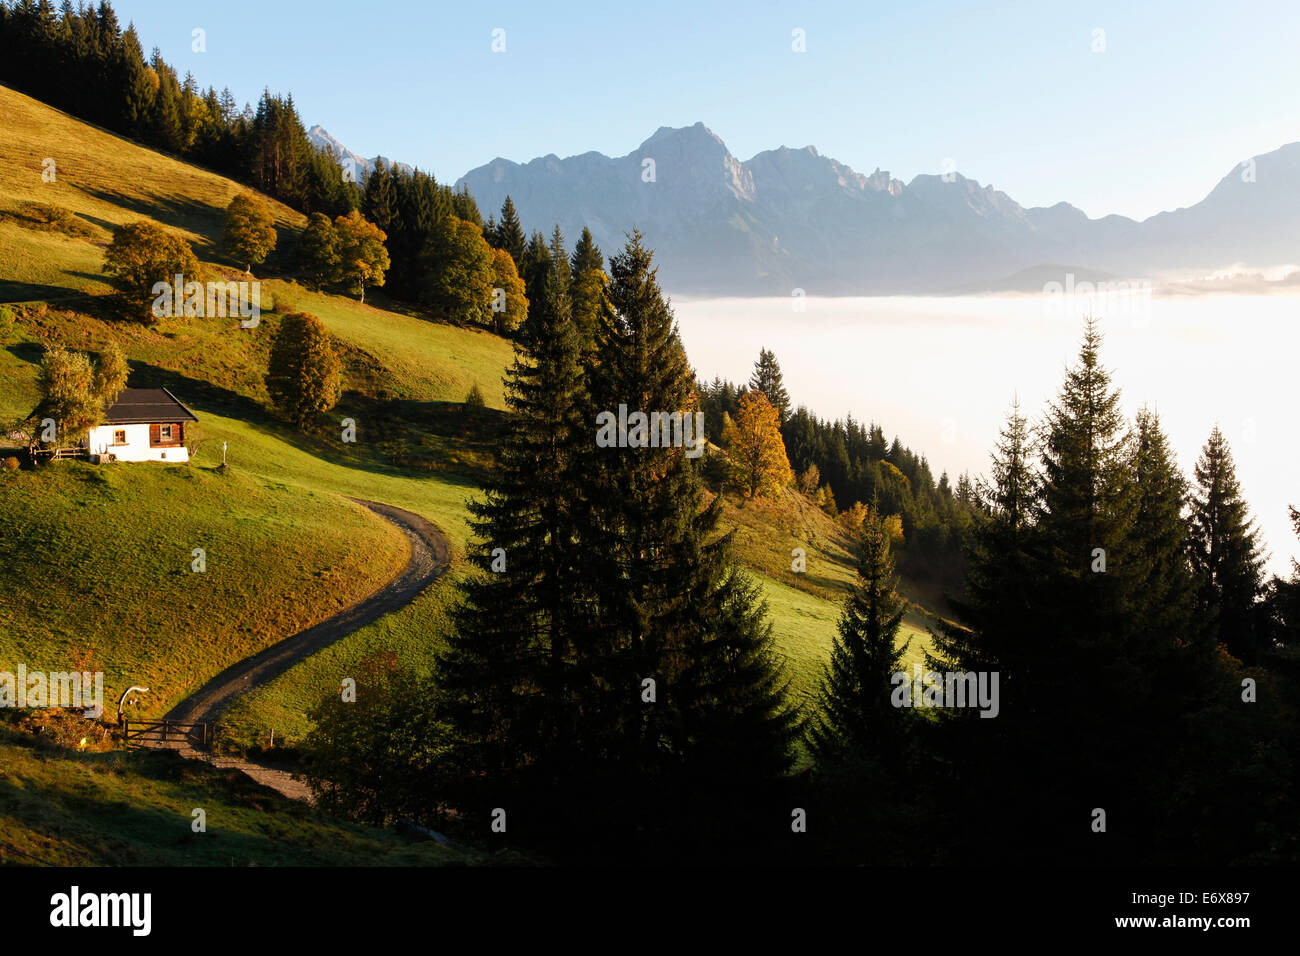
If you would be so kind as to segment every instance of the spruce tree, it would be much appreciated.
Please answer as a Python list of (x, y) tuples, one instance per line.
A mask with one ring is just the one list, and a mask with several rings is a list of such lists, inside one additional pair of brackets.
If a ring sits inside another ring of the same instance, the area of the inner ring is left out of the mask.
[(500, 219), (496, 226), (494, 246), (506, 250), (514, 259), (517, 269), (522, 273), (524, 251), (526, 243), (525, 235), (521, 226), (516, 209), (511, 197), (507, 195), (502, 206)]
[(590, 270), (604, 271), (604, 262), (600, 250), (596, 245), (589, 228), (584, 226), (579, 240), (570, 261), (570, 269), (572, 276), (576, 278)]
[[(516, 358), (506, 381), (506, 400), (511, 412), (494, 468), (485, 477), (483, 499), (470, 503), (474, 539), (467, 554), (479, 573), (464, 584), (464, 598), (454, 613), (456, 627), (438, 667), (446, 700), (442, 714), (458, 735), (449, 761), (460, 783), (463, 809), (485, 812), (506, 795), (524, 796), (538, 814), (550, 803), (545, 794), (573, 775), (570, 755), (579, 742), (583, 726), (577, 670), (587, 587), (585, 566), (593, 560), (583, 530), (586, 495), (583, 484), (592, 443), (586, 422), (577, 340), (565, 298), (555, 282), (548, 282), (531, 312), (540, 334), (527, 342), (516, 341)], [(473, 786), (480, 780), (495, 796)]]
[(570, 260), (571, 294), (573, 305), (573, 317), (583, 339), (584, 363), (589, 366), (594, 360), (594, 350), (596, 329), (601, 322), (601, 314), (607, 306), (606, 297), (607, 278), (600, 250), (596, 246), (589, 229), (584, 227), (581, 237)]
[(1236, 478), (1235, 465), (1227, 442), (1216, 424), (1195, 467), (1196, 490), (1191, 500), (1191, 528), (1190, 555), (1197, 582), (1199, 612), (1213, 623), (1214, 638), (1238, 658), (1250, 665), (1259, 661), (1261, 649), (1257, 634), (1255, 605), (1263, 586), (1263, 547)]
[(547, 278), (555, 272), (551, 259), (550, 247), (541, 231), (535, 231), (523, 251), (519, 274), (525, 283), (527, 298), (532, 301), (542, 295), (542, 290)]
[[(1101, 667), (1120, 650), (1130, 621), (1131, 599), (1139, 569), (1125, 549), (1134, 511), (1127, 436), (1119, 406), (1119, 391), (1111, 387), (1109, 372), (1100, 364), (1101, 334), (1094, 320), (1088, 318), (1077, 364), (1068, 370), (1056, 401), (1050, 403), (1043, 426), (1038, 523), (1049, 580), (1044, 582), (1061, 622), (1042, 635), (1055, 648), (1057, 677), (1064, 682), (1074, 679), (1062, 668), (1079, 668), (1086, 672)], [(1063, 703), (1057, 690), (1044, 687), (1044, 691)], [(1055, 685), (1049, 673), (1038, 675)]]
[(566, 249), (563, 234), (558, 224), (554, 226), (549, 248), (550, 260), (553, 272), (562, 289), (568, 294), (572, 283), (572, 274)]
[(762, 347), (749, 382), (750, 389), (763, 392), (769, 402), (777, 411), (782, 422), (789, 413), (790, 398), (783, 385), (782, 374), (774, 353)]
[(933, 652), (928, 655), (928, 666), (941, 670), (1002, 670), (1003, 690), (1029, 680), (1035, 667), (1032, 584), (1036, 575), (1033, 535), (1038, 480), (1033, 467), (1029, 423), (1014, 400), (992, 458), (990, 479), (982, 495), (987, 512), (973, 531), (964, 594), (951, 602), (960, 624), (943, 625), (932, 636)]
[(1208, 648), (1201, 638), (1205, 633), (1196, 618), (1194, 603), (1195, 584), (1188, 558), (1189, 528), (1184, 517), (1188, 488), (1156, 413), (1144, 407), (1136, 415), (1130, 462), (1136, 498), (1133, 525), (1130, 534), (1130, 551), (1136, 568), (1137, 612), (1144, 624), (1138, 636), (1148, 646), (1136, 649), (1145, 659), (1145, 666), (1153, 669), (1168, 663), (1176, 647), (1185, 647), (1203, 657)]
[(392, 232), (396, 214), (396, 191), (393, 176), (381, 157), (377, 159), (374, 168), (366, 178), (362, 196), (361, 211), (365, 218), (387, 233)]
[(896, 589), (898, 583), (887, 530), (878, 513), (871, 509), (866, 515), (858, 545), (857, 581), (843, 608), (829, 664), (817, 699), (821, 712), (809, 727), (809, 746), (819, 764), (830, 768), (847, 764), (869, 762), (897, 769), (902, 757), (902, 738), (906, 711), (893, 705), (894, 674), (901, 672), (901, 662), (911, 641), (899, 646), (897, 639), (906, 608)]
[[(716, 498), (706, 509), (698, 460), (679, 447), (597, 448), (593, 495), (595, 539), (591, 574), (598, 596), (601, 645), (591, 663), (595, 685), (604, 689), (599, 726), (620, 773), (644, 780), (643, 799), (660, 788), (700, 809), (703, 793), (692, 794), (687, 779), (702, 785), (758, 785), (786, 771), (798, 718), (789, 710), (756, 594), (735, 571), (730, 535), (716, 537), (722, 502)], [(610, 307), (596, 335), (602, 362), (591, 372), (592, 411), (616, 411), (621, 403), (631, 412), (693, 412), (693, 378), (670, 311), (659, 288), (649, 251), (634, 231), (623, 252), (611, 259)], [(644, 701), (646, 679), (655, 681), (656, 702)]]

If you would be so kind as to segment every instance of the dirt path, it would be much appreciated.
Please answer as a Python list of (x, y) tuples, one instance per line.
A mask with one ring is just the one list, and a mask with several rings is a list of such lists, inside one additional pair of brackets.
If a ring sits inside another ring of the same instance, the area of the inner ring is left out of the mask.
[[(179, 722), (212, 721), (237, 697), (271, 682), (300, 661), (329, 646), (354, 631), (409, 603), (445, 571), (449, 562), (449, 546), (443, 534), (423, 517), (390, 505), (350, 498), (400, 528), (410, 540), (412, 552), (407, 565), (392, 581), (358, 603), (224, 670), (165, 714), (165, 719)], [(216, 766), (239, 769), (258, 781), (295, 799), (309, 799), (308, 789), (285, 770), (236, 758), (221, 757), (195, 750), (177, 740), (158, 745), (181, 750), (182, 755), (204, 760)]]

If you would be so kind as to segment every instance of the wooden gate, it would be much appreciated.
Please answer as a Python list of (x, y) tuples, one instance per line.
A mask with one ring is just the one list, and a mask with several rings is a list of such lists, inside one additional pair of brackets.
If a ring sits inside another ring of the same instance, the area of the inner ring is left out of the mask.
[(175, 742), (206, 749), (208, 745), (208, 724), (204, 722), (178, 722), (164, 719), (155, 721), (128, 720), (124, 721), (124, 738), (127, 743), (137, 746), (153, 746)]

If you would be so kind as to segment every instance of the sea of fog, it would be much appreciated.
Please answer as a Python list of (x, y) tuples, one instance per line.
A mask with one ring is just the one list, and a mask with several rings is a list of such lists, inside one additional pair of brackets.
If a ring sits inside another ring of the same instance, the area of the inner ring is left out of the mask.
[(1101, 358), (1122, 391), (1122, 404), (1129, 418), (1144, 402), (1156, 408), (1190, 482), (1197, 454), (1217, 421), (1231, 445), (1240, 482), (1270, 553), (1268, 570), (1285, 575), (1300, 551), (1288, 519), (1287, 504), (1300, 505), (1300, 297), (1225, 295), (1164, 296), (1157, 293), (1140, 300), (1096, 302), (1041, 295), (771, 299), (703, 299), (674, 296), (672, 303), (690, 359), (699, 377), (747, 381), (761, 346), (775, 351), (794, 405), (805, 404), (819, 417), (872, 421), (928, 459), (934, 475), (987, 474), (990, 453), (1014, 395), (1032, 422), (1059, 388), (1066, 366), (1075, 360), (1087, 310), (1098, 317), (1105, 337)]

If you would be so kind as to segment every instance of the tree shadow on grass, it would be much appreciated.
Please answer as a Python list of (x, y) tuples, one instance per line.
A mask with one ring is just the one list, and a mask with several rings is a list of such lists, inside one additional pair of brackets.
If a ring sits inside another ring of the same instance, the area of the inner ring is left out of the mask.
[[(153, 193), (146, 197), (128, 196), (118, 191), (83, 187), (88, 195), (107, 203), (155, 220), (169, 227), (195, 233), (199, 238), (191, 243), (197, 255), (203, 258), (212, 258), (220, 254), (219, 246), (207, 237), (221, 234), (223, 226), (223, 210), (195, 200), (174, 196), (161, 196)], [(116, 226), (97, 219), (89, 220), (110, 230)]]
[[(316, 417), (306, 430), (298, 430), (249, 397), (184, 373), (132, 360), (130, 387), (165, 387), (201, 418), (204, 411), (239, 420), (302, 452), (335, 465), (372, 474), (406, 478), (427, 477), (436, 472), (442, 480), (471, 489), (478, 487), (490, 466), (489, 460), (505, 420), (505, 413), (483, 407), (469, 412), (460, 403), (381, 399), (349, 391), (337, 407)], [(343, 441), (342, 420), (354, 420), (356, 441)]]
[[(0, 304), (15, 304), (31, 302), (44, 302), (55, 303), (62, 300), (90, 300), (97, 296), (93, 293), (84, 293), (62, 287), (8, 280), (0, 280)], [(67, 273), (71, 275), (89, 277), (101, 282), (106, 281), (102, 275), (89, 276), (83, 273)]]
[[(81, 776), (72, 772), (78, 766), (90, 765), (105, 782), (105, 793), (95, 794), (97, 788), (55, 789), (37, 794), (0, 777), (0, 805), (10, 807), (26, 829), (57, 845), (71, 845), (88, 856), (82, 863), (93, 865), (272, 865), (344, 862), (327, 846), (298, 845), (274, 834), (293, 820), (311, 817), (311, 810), (253, 782), (237, 770), (217, 770), (168, 751), (140, 751), (76, 754), (35, 742), (23, 735), (5, 732), (6, 742), (32, 748), (47, 765), (62, 762), (68, 766), (70, 782)], [(264, 835), (223, 828), (219, 821), (211, 820), (208, 832), (195, 835), (189, 808), (210, 805), (214, 800), (264, 816)], [(115, 778), (124, 773), (141, 781), (183, 791), (159, 795), (180, 799), (176, 812), (135, 804), (113, 797)], [(11, 861), (35, 864), (38, 860), (23, 856)]]
[(262, 405), (249, 397), (202, 379), (193, 378), (181, 372), (135, 360), (129, 360), (130, 374), (128, 386), (134, 388), (167, 388), (180, 401), (188, 407), (210, 411), (254, 424), (274, 424), (274, 420)]

